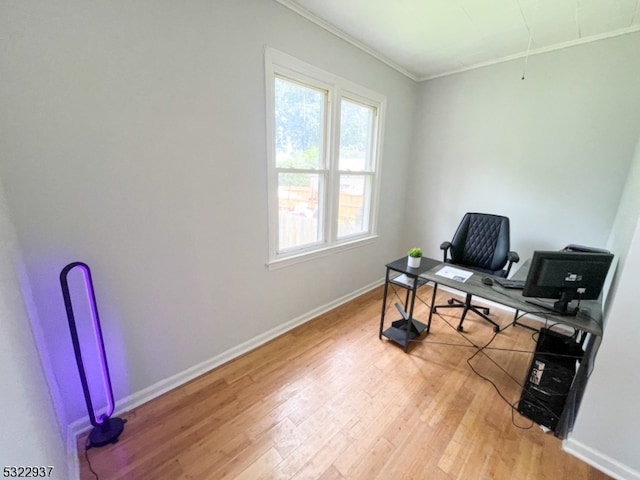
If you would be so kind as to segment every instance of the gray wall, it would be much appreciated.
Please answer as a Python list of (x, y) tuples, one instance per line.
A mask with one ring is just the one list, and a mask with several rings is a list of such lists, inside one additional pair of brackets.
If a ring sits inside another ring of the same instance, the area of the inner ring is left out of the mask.
[(557, 249), (571, 242), (605, 247), (612, 227), (640, 128), (640, 95), (636, 84), (640, 74), (638, 55), (640, 32), (529, 58), (526, 80), (521, 80), (523, 59), (425, 82), (420, 85), (416, 140), (407, 208), (413, 210), (408, 227), (410, 237), (433, 255), (438, 255), (440, 242), (451, 237), (462, 215), (468, 211), (483, 211), (508, 215), (511, 220), (512, 247), (524, 258), (529, 257), (534, 249)]
[(638, 398), (640, 398), (640, 376), (636, 372), (636, 366), (640, 364), (640, 324), (637, 311), (638, 280), (640, 274), (640, 176), (640, 139), (628, 178), (609, 243), (610, 250), (622, 252), (621, 263), (611, 306), (608, 310), (607, 326), (595, 367), (588, 383), (583, 403), (579, 412), (573, 434), (566, 443), (567, 450), (597, 465), (616, 478), (640, 478), (640, 458), (638, 454), (638, 435), (640, 423), (637, 413)]
[[(38, 347), (51, 359), (52, 387), (59, 386), (67, 423), (86, 416), (57, 276), (68, 262), (82, 260), (91, 266), (117, 400), (140, 394), (141, 401), (154, 393), (146, 390), (188, 372), (252, 341), (336, 302), (380, 280), (384, 272), (383, 260), (399, 256), (399, 247), (416, 83), (271, 0), (161, 1), (88, 3), (68, 0), (0, 3), (0, 78), (0, 173), (29, 274), (45, 342)], [(273, 47), (388, 96), (388, 104), (382, 164), (379, 239), (358, 249), (274, 271), (265, 269), (268, 253), (264, 54), (265, 46)]]
[(0, 397), (0, 409), (2, 420), (2, 433), (0, 437), (0, 465), (4, 466), (53, 466), (52, 479), (67, 479), (66, 446), (57, 420), (57, 413), (45, 379), (45, 375), (30, 323), (28, 308), (32, 301), (28, 293), (28, 283), (25, 278), (24, 269), (13, 225), (9, 217), (3, 193), (0, 186), (0, 377), (2, 381), (2, 393)]

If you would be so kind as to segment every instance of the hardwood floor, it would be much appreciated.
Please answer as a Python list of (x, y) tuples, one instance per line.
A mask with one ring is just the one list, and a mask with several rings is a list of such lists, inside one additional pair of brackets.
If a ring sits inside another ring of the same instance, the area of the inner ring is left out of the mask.
[[(385, 479), (606, 479), (610, 478), (563, 451), (559, 440), (513, 410), (509, 405), (517, 402), (535, 344), (530, 330), (511, 326), (496, 336), (489, 349), (479, 354), (448, 322), (455, 326), (460, 310), (442, 310), (442, 317), (435, 316), (430, 333), (411, 346), (407, 355), (398, 346), (378, 337), (382, 292), (380, 287), (187, 384), (121, 416), (128, 421), (118, 443), (86, 452), (100, 480), (113, 479)], [(471, 314), (465, 322), (466, 337), (477, 345), (485, 345), (494, 335), (492, 327)], [(431, 291), (429, 286), (420, 288), (414, 317), (426, 320)], [(95, 478), (89, 470), (83, 448), (86, 436), (80, 437), (78, 443), (82, 479)], [(392, 304), (401, 300), (389, 297), (388, 320), (400, 318)], [(495, 310), (493, 314), (503, 326), (510, 323), (511, 315)], [(451, 295), (443, 292), (439, 304)]]

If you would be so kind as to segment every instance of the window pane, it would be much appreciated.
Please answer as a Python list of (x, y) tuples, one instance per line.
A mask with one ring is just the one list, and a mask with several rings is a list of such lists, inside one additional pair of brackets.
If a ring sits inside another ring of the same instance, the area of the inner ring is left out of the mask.
[(326, 93), (322, 91), (278, 78), (275, 78), (275, 130), (276, 164), (277, 168), (291, 168), (314, 169), (322, 168), (322, 147), (323, 137)]
[(343, 99), (341, 105), (340, 148), (339, 169), (356, 171), (371, 170), (371, 155), (374, 108), (356, 103)]
[(319, 206), (318, 199), (323, 197), (322, 175), (312, 174), (279, 173), (278, 178), (278, 205), (279, 241), (278, 250), (282, 251), (322, 241), (322, 210)]
[(353, 247), (374, 240), (378, 187), (379, 138), (384, 121), (387, 100), (384, 96), (282, 53), (267, 47), (265, 53), (266, 92), (268, 145), (269, 268), (282, 268), (306, 259)]
[(371, 193), (371, 177), (363, 175), (340, 175), (339, 213), (338, 222), (338, 238), (365, 233), (368, 231)]

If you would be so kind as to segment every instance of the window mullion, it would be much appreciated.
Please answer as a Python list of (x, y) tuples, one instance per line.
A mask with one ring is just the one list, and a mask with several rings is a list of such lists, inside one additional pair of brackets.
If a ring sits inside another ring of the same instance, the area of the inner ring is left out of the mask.
[(327, 129), (329, 133), (328, 146), (327, 150), (328, 154), (327, 160), (329, 173), (328, 202), (328, 207), (330, 210), (330, 215), (328, 215), (328, 233), (331, 243), (336, 242), (338, 233), (339, 196), (340, 192), (339, 154), (340, 128), (340, 102), (341, 96), (339, 87), (334, 85), (330, 92), (329, 111), (327, 117), (331, 122)]

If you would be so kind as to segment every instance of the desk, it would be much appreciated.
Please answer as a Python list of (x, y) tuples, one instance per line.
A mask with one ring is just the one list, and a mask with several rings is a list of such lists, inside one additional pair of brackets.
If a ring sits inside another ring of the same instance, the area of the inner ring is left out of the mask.
[[(484, 285), (481, 281), (485, 274), (475, 272), (466, 282), (462, 282), (438, 275), (437, 272), (445, 265), (451, 266), (438, 261), (438, 265), (419, 275), (426, 280), (435, 283), (435, 290), (439, 284), (506, 306), (522, 312), (541, 316), (553, 323), (558, 323), (598, 336), (602, 336), (602, 306), (600, 301), (582, 301), (580, 311), (577, 315), (559, 315), (549, 311), (545, 311), (540, 307), (526, 301), (526, 297), (522, 297), (522, 290), (504, 288), (496, 283), (491, 286)], [(525, 279), (528, 268), (528, 260), (513, 278)], [(458, 269), (466, 270), (458, 266), (454, 267)], [(430, 311), (430, 321), (433, 311)]]
[[(559, 315), (527, 302), (521, 290), (506, 289), (495, 283), (491, 286), (483, 284), (480, 279), (486, 275), (476, 272), (464, 283), (436, 274), (442, 267), (451, 265), (423, 257), (419, 269), (410, 269), (405, 258), (397, 260), (386, 265), (387, 270), (386, 275), (379, 338), (386, 337), (403, 346), (406, 353), (409, 342), (418, 335), (429, 331), (432, 318), (434, 301), (439, 284), (512, 308), (518, 311), (533, 314), (544, 318), (551, 323), (558, 323), (575, 329), (579, 337), (580, 345), (584, 352), (570, 389), (561, 415), (553, 434), (562, 439), (571, 431), (594, 360), (602, 335), (602, 307), (600, 301), (582, 301), (579, 313), (575, 316)], [(412, 287), (408, 288), (405, 309), (409, 308), (405, 329), (394, 327), (383, 331), (388, 285), (395, 280), (389, 276), (392, 271), (416, 279)], [(431, 281), (434, 285), (429, 318), (426, 325), (418, 323), (418, 329), (411, 332), (413, 321), (413, 308), (417, 288)], [(528, 263), (526, 262), (514, 277), (521, 278), (526, 277)]]

